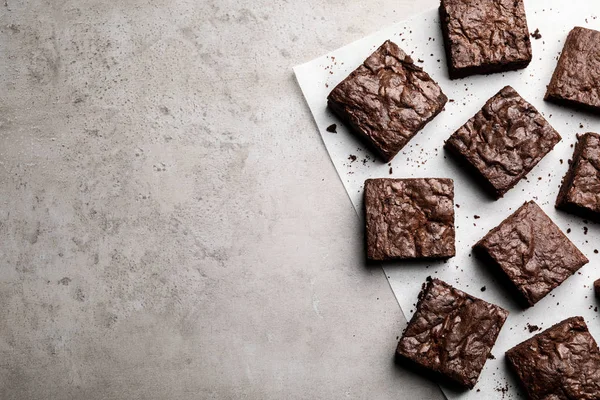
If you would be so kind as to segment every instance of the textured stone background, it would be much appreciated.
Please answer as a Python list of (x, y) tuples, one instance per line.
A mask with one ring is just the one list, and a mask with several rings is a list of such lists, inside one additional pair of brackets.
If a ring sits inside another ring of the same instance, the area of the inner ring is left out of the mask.
[(405, 322), (380, 269), (365, 269), (359, 223), (330, 162), (294, 78), (291, 67), (434, 5), (436, 1), (286, 0), (9, 0), (0, 6), (0, 299), (0, 399), (328, 399), (351, 398), (388, 399), (441, 399), (438, 388), (392, 365), (393, 349)]

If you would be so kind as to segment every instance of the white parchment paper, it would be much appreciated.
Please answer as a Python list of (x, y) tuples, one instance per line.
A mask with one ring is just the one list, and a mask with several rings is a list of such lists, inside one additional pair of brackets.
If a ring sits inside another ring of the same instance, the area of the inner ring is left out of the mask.
[[(511, 313), (492, 352), (496, 358), (488, 361), (474, 390), (464, 393), (457, 393), (442, 387), (448, 399), (520, 398), (520, 390), (507, 370), (504, 355), (505, 351), (533, 335), (527, 328), (527, 324), (537, 325), (544, 329), (568, 317), (583, 315), (593, 335), (600, 341), (600, 303), (594, 299), (592, 282), (600, 277), (599, 256), (594, 250), (600, 248), (600, 226), (555, 210), (554, 205), (560, 183), (568, 167), (576, 134), (591, 131), (600, 132), (600, 118), (544, 102), (543, 97), (565, 39), (572, 27), (579, 25), (600, 30), (600, 2), (587, 0), (527, 0), (526, 7), (530, 32), (538, 28), (542, 36), (539, 40), (532, 39), (533, 61), (527, 69), (515, 72), (473, 77), (452, 81), (448, 79), (442, 38), (436, 9), (391, 26), (342, 48), (295, 68), (296, 76), (332, 160), (358, 213), (362, 219), (362, 192), (365, 179), (379, 177), (442, 177), (455, 179), (455, 193), (457, 237), (457, 256), (446, 262), (402, 262), (386, 265), (384, 269), (397, 299), (407, 318), (412, 316), (418, 293), (427, 276), (437, 277), (468, 293), (504, 307)], [(326, 107), (327, 93), (387, 39), (393, 40), (435, 79), (452, 102), (448, 102), (444, 111), (415, 136), (390, 165), (380, 162)], [(564, 139), (538, 165), (532, 172), (502, 199), (494, 201), (444, 153), (443, 142), (482, 107), (485, 101), (506, 85), (511, 85), (540, 111)], [(471, 246), (526, 201), (534, 199), (568, 235), (590, 260), (588, 264), (534, 307), (526, 310), (519, 307), (484, 264), (472, 257)], [(337, 123), (337, 133), (326, 132), (326, 128), (333, 123)]]

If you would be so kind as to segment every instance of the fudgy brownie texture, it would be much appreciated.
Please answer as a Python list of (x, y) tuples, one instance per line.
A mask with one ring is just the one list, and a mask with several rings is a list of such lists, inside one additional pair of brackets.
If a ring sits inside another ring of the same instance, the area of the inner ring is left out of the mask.
[(364, 197), (366, 216), (366, 237), (367, 259), (379, 261), (397, 259), (436, 258), (448, 258), (455, 255), (454, 198), (454, 188), (452, 179), (435, 179), (370, 179), (365, 182)]
[(556, 68), (546, 92), (545, 100), (595, 112), (600, 112), (600, 88), (598, 84), (600, 77), (600, 32), (582, 27), (575, 27), (568, 35)]
[(600, 279), (599, 279), (594, 282), (594, 287), (595, 293), (598, 298), (600, 298)]
[(442, 0), (439, 10), (442, 30), (446, 52), (450, 78), (454, 79), (476, 74), (485, 74), (519, 69), (527, 67), (532, 58), (532, 51), (523, 0)]
[(476, 253), (499, 268), (520, 295), (525, 305), (529, 307), (534, 305), (589, 261), (544, 212), (535, 202), (531, 201), (526, 203), (497, 227), (492, 230), (473, 247)]
[(600, 135), (593, 133), (588, 133), (578, 136), (578, 141), (574, 151), (574, 155), (567, 173), (563, 180), (562, 185), (556, 203), (557, 208), (595, 220), (600, 222)]
[(596, 342), (589, 332), (583, 317), (574, 317), (564, 321), (520, 344), (506, 352), (508, 363), (516, 373), (521, 384), (527, 393), (529, 400), (600, 400), (600, 352)]
[(520, 181), (561, 140), (560, 136), (536, 109), (526, 101), (510, 86), (506, 86), (488, 101), (478, 113), (454, 133), (445, 143), (445, 148), (465, 164), (476, 175), (487, 190), (496, 198), (500, 198)]
[(394, 43), (388, 40), (328, 95), (328, 106), (378, 153), (384, 161), (388, 162), (405, 146), (407, 142), (444, 108), (447, 98), (438, 85), (422, 68), (414, 64), (413, 60)]
[(508, 315), (508, 311), (456, 289), (441, 280), (429, 278), (419, 296), (416, 311), (401, 338), (397, 348), (397, 355), (401, 361), (408, 361), (410, 365), (416, 367), (432, 377), (442, 381), (456, 384), (461, 387), (470, 389), (474, 387), (502, 327)]

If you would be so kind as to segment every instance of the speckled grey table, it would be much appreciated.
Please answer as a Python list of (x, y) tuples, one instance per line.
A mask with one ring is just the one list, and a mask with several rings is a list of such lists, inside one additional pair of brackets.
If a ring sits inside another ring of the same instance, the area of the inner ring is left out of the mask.
[(428, 399), (443, 398), (436, 386), (393, 366), (393, 350), (405, 321), (381, 271), (364, 267), (359, 222), (326, 153), (290, 68), (437, 3), (433, 1), (249, 0), (9, 0), (0, 7), (0, 181), (2, 189), (0, 196), (0, 399), (54, 399)]

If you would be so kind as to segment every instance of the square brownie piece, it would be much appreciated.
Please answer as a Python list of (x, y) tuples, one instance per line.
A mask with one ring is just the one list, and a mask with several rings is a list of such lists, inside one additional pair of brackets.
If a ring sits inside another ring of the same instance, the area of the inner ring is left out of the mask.
[(366, 218), (366, 238), (367, 256), (369, 260), (380, 261), (396, 259), (445, 258), (455, 256), (454, 197), (454, 188), (452, 179), (435, 179), (370, 179), (365, 182), (364, 199)]
[(394, 43), (388, 40), (343, 81), (332, 90), (328, 97), (328, 104), (331, 110), (349, 125), (353, 132), (365, 140), (381, 157), (385, 162), (389, 161), (406, 145), (408, 141), (443, 109), (447, 99), (438, 85), (422, 68), (414, 64), (412, 59)]
[(486, 74), (520, 69), (527, 67), (532, 58), (531, 45), (523, 0), (442, 0), (439, 10), (442, 30), (446, 52), (450, 78), (455, 79), (477, 74)]
[(521, 180), (561, 140), (560, 136), (536, 109), (526, 101), (510, 86), (506, 86), (488, 101), (478, 113), (454, 133), (445, 143), (445, 148), (472, 170), (487, 190), (497, 199), (501, 197)]
[(564, 321), (520, 344), (506, 352), (508, 363), (516, 373), (519, 380), (530, 400), (569, 400), (573, 399), (590, 400), (600, 399), (600, 351), (596, 342), (589, 332), (583, 317), (574, 317)]
[(526, 203), (497, 227), (492, 230), (473, 247), (476, 253), (481, 256), (499, 269), (519, 295), (525, 306), (529, 307), (534, 305), (589, 261), (544, 212), (535, 202), (531, 201)]
[(399, 342), (396, 353), (398, 358), (435, 379), (464, 388), (472, 389), (475, 385), (508, 315), (508, 311), (456, 289), (441, 280), (429, 278), (419, 296), (416, 311), (409, 323)]
[(567, 173), (562, 182), (562, 186), (559, 193), (556, 203), (556, 207), (565, 211), (580, 215), (593, 220), (600, 221), (600, 135), (593, 133), (587, 133), (583, 135), (578, 135), (578, 141), (574, 151), (574, 155)]
[(575, 27), (568, 35), (556, 68), (546, 92), (545, 100), (560, 104), (588, 110), (594, 112), (600, 112), (600, 93), (597, 89), (600, 76), (600, 32), (582, 27)]

